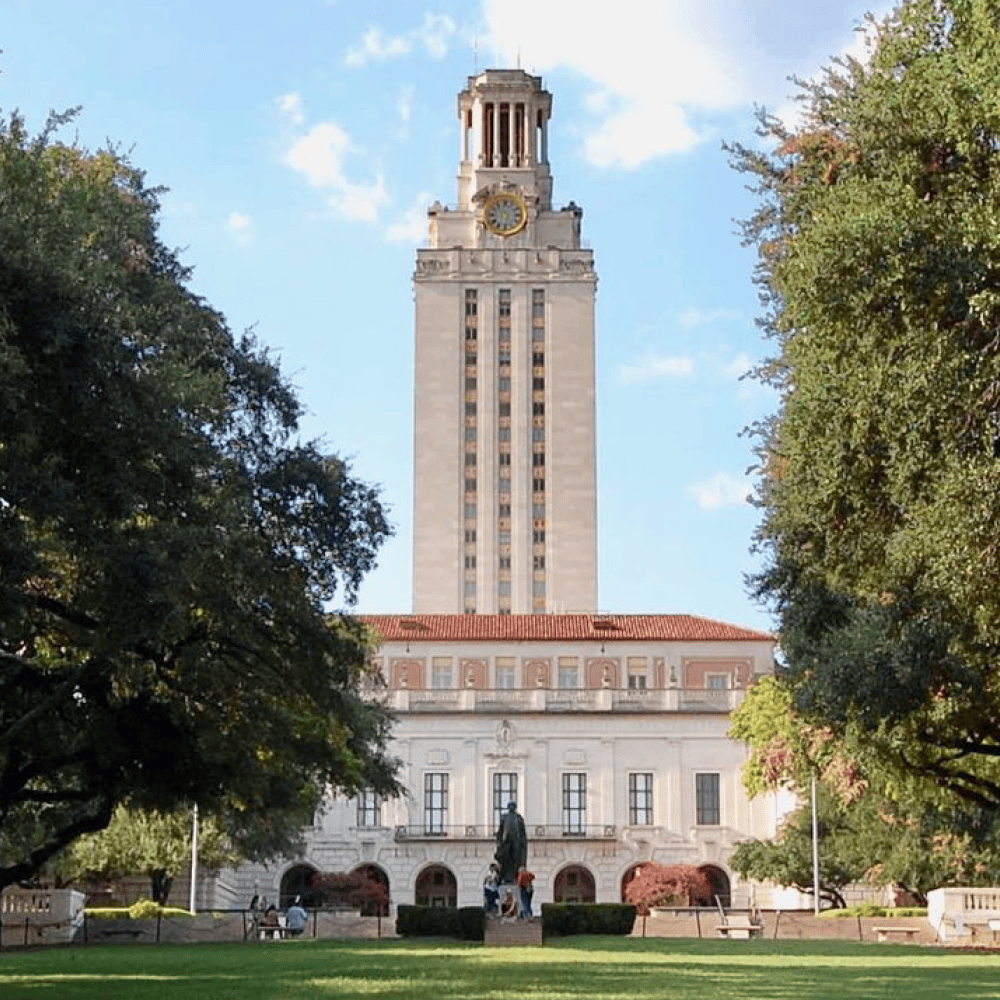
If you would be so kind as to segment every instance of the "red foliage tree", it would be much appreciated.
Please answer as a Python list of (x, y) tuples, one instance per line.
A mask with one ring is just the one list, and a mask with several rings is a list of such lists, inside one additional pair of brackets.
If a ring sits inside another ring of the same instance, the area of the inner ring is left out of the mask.
[(322, 907), (356, 910), (363, 915), (387, 915), (390, 900), (387, 886), (368, 869), (360, 868), (350, 873), (317, 872), (311, 876), (308, 883), (311, 896), (319, 901)]
[(639, 914), (645, 917), (651, 907), (668, 905), (681, 906), (692, 906), (697, 899), (712, 899), (713, 890), (708, 867), (683, 864), (664, 866), (655, 862), (647, 862), (638, 868), (625, 890), (625, 900), (635, 905)]

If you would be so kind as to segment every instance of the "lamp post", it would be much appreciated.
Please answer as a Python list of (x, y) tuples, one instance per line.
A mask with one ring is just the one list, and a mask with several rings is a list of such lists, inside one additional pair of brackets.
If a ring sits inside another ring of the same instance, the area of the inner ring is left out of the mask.
[(196, 912), (196, 889), (198, 854), (198, 844), (199, 826), (198, 807), (196, 803), (193, 810), (192, 831), (191, 864), (190, 886), (189, 897), (189, 909), (193, 916)]
[(818, 834), (816, 778), (813, 774), (811, 786), (811, 806), (813, 870), (814, 913), (817, 917), (820, 912), (820, 890), (819, 867)]

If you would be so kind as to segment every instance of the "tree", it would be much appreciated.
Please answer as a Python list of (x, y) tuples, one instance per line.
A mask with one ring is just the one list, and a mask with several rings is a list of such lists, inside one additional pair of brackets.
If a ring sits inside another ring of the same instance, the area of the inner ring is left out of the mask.
[(781, 407), (774, 419), (758, 427), (761, 464), (758, 497), (764, 514), (757, 541), (768, 560), (754, 591), (775, 609), (796, 709), (807, 722), (863, 749), (892, 779), (897, 800), (924, 796), (930, 778), (944, 806), (955, 795), (986, 811), (1000, 806), (1000, 590), (1000, 225), (1000, 30), (996, 0), (908, 0), (883, 22), (868, 21), (871, 58), (837, 60), (818, 81), (802, 84), (803, 119), (791, 128), (762, 111), (759, 128), (771, 149), (729, 146), (735, 166), (755, 177), (761, 206), (745, 226), (746, 239), (759, 247), (758, 280), (767, 310), (762, 322), (776, 345), (776, 355), (757, 373), (781, 392)]
[[(881, 767), (883, 759), (848, 732), (835, 739), (830, 729), (821, 730), (807, 724), (794, 709), (792, 690), (781, 677), (763, 679), (752, 687), (732, 719), (730, 735), (749, 744), (750, 754), (742, 778), (750, 796), (784, 787), (806, 798), (813, 778), (817, 779), (820, 878), (823, 897), (835, 905), (842, 905), (841, 889), (851, 882), (898, 887), (924, 901), (929, 890), (944, 884), (992, 885), (1000, 874), (1000, 853), (996, 852), (998, 814), (952, 796), (943, 798), (935, 783), (910, 777), (900, 786), (896, 767)], [(812, 893), (811, 806), (806, 805), (790, 815), (774, 841), (747, 841), (737, 847), (732, 864), (743, 876), (764, 879)]]
[(625, 888), (625, 900), (635, 905), (641, 915), (646, 916), (653, 906), (691, 906), (698, 900), (711, 900), (713, 893), (711, 878), (706, 866), (680, 864), (665, 866), (655, 862), (647, 862), (640, 866)]
[(324, 791), (396, 793), (395, 764), (386, 751), (390, 719), (371, 687), (370, 638), (361, 624), (344, 614), (324, 614), (338, 596), (349, 604), (389, 529), (375, 490), (352, 477), (347, 463), (298, 438), (299, 401), (269, 356), (250, 336), (234, 337), (221, 315), (187, 289), (188, 271), (157, 238), (157, 193), (125, 158), (112, 150), (96, 153), (55, 142), (52, 127), (32, 138), (17, 115), (0, 121), (0, 646), (0, 887), (22, 880), (77, 837), (106, 827), (119, 803), (163, 812), (189, 802), (223, 818), (233, 843), (250, 857), (267, 858), (288, 847), (297, 829), (311, 821)]
[(387, 885), (373, 874), (370, 869), (363, 867), (349, 873), (317, 872), (309, 878), (310, 905), (357, 910), (363, 914), (387, 915), (390, 901)]
[[(781, 886), (791, 886), (808, 895), (813, 893), (812, 815), (810, 807), (803, 807), (786, 819), (778, 836), (771, 841), (749, 840), (739, 843), (730, 858), (730, 865), (745, 879), (769, 880)], [(842, 890), (851, 883), (861, 881), (865, 871), (850, 848), (850, 838), (843, 838), (846, 823), (843, 812), (833, 804), (828, 795), (822, 795), (823, 807), (817, 809), (820, 898), (835, 907), (845, 907)]]
[[(109, 825), (100, 833), (85, 835), (73, 843), (60, 866), (61, 875), (73, 881), (98, 878), (112, 879), (140, 874), (148, 876), (151, 883), (151, 899), (165, 906), (176, 875), (188, 865), (192, 856), (193, 819), (191, 809), (179, 809), (169, 813), (129, 809), (125, 804), (118, 804)], [(240, 856), (232, 847), (222, 825), (215, 817), (199, 817), (198, 846), (198, 863), (200, 869), (213, 870), (238, 862)]]

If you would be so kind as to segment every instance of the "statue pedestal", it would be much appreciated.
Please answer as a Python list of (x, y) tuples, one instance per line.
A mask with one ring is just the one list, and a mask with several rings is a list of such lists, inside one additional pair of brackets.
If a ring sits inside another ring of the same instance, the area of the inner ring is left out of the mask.
[(484, 938), (484, 945), (488, 947), (526, 947), (543, 946), (542, 923), (540, 918), (512, 920), (508, 921), (491, 914), (486, 919)]

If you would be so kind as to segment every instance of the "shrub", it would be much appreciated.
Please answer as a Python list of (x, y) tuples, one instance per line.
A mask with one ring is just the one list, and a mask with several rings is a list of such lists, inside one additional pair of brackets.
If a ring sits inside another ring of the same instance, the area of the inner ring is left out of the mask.
[(885, 907), (872, 902), (868, 902), (848, 907), (823, 910), (820, 917), (828, 919), (836, 919), (854, 917), (924, 917), (928, 914), (926, 907)]
[(397, 908), (397, 916), (396, 929), (398, 934), (405, 937), (440, 936), (460, 938), (462, 934), (457, 909), (452, 907), (433, 907), (401, 904)]
[(471, 941), (483, 941), (485, 934), (485, 914), (482, 907), (476, 906), (458, 908), (457, 913), (457, 920), (461, 939)]
[(130, 907), (98, 907), (86, 909), (86, 915), (91, 918), (98, 919), (150, 919), (160, 916), (168, 918), (191, 917), (192, 915), (188, 910), (174, 907), (163, 907), (151, 900), (146, 899), (137, 901)]
[(543, 935), (548, 936), (568, 936), (582, 934), (625, 935), (631, 933), (637, 912), (636, 906), (629, 904), (547, 904), (542, 904)]

